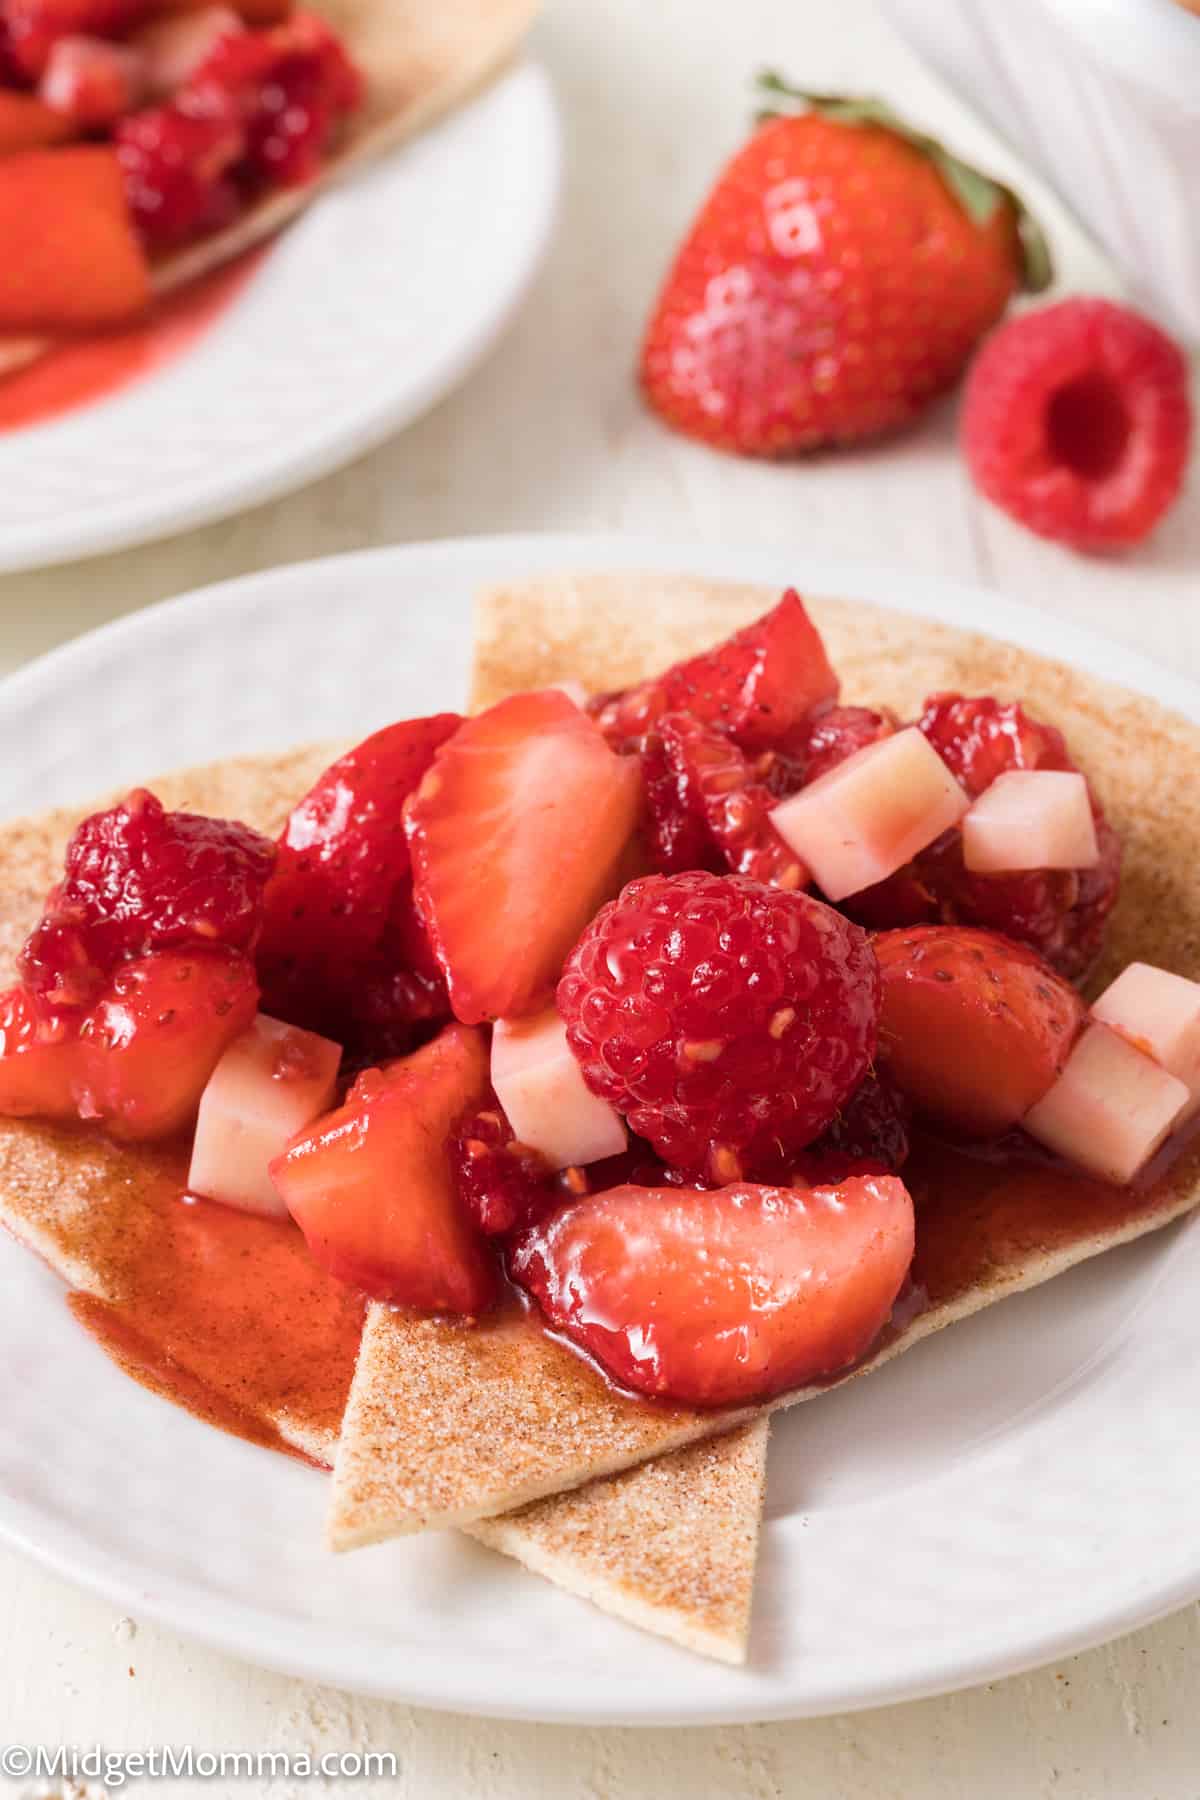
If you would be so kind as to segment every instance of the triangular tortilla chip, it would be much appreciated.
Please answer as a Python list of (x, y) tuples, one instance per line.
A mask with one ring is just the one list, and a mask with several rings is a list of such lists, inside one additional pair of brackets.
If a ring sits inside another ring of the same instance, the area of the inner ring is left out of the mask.
[[(315, 9), (339, 32), (366, 79), (365, 104), (348, 123), (345, 138), (313, 183), (268, 195), (224, 230), (157, 261), (153, 269), (153, 291), (162, 296), (221, 266), (283, 229), (322, 191), (363, 163), (415, 135), (475, 91), (511, 56), (537, 15), (541, 0), (316, 0)], [(0, 339), (0, 377), (20, 369), (55, 347), (56, 340), (24, 337)]]
[[(342, 1548), (433, 1525), (468, 1523), (711, 1435), (746, 1416), (647, 1406), (624, 1400), (566, 1348), (517, 1315), (473, 1330), (377, 1309), (369, 1322), (335, 1468), (330, 1540)], [(911, 715), (927, 693), (950, 687), (1015, 696), (1063, 728), (1126, 841), (1125, 876), (1102, 975), (1137, 957), (1200, 977), (1200, 896), (1190, 875), (1200, 841), (1200, 804), (1178, 770), (1200, 763), (1200, 729), (1155, 703), (1012, 646), (940, 625), (849, 602), (820, 602), (812, 608), (850, 701), (883, 702)], [(1094, 1254), (1164, 1225), (1200, 1199), (1200, 1151), (1191, 1150), (1146, 1192), (1120, 1190), (1080, 1177), (1066, 1184), (1033, 1168), (996, 1168), (986, 1189), (972, 1163), (970, 1217), (963, 1218), (963, 1164), (950, 1154), (919, 1153), (905, 1172), (918, 1206), (918, 1243), (914, 1274), (923, 1309), (893, 1327), (857, 1374), (878, 1366), (926, 1335), (1011, 1293), (1030, 1288)], [(548, 579), (490, 593), (479, 608), (474, 699), (481, 703), (515, 689), (578, 676), (594, 689), (616, 687), (714, 642), (763, 611), (777, 597), (768, 590), (668, 577), (621, 575)], [(780, 1397), (777, 1407), (817, 1396), (818, 1388)]]
[[(295, 1449), (320, 1465), (331, 1466), (357, 1354), (363, 1308), (358, 1297), (315, 1270), (297, 1234), (231, 1215), (196, 1216), (178, 1206), (187, 1157), (178, 1147), (120, 1147), (100, 1137), (28, 1121), (0, 1121), (0, 1219), (72, 1287), (71, 1308), (133, 1377), (264, 1443)], [(686, 1450), (651, 1466), (542, 1504), (518, 1519), (491, 1522), (477, 1531), (484, 1541), (629, 1621), (728, 1662), (744, 1659), (766, 1459), (766, 1427), (753, 1425), (721, 1445), (719, 1470), (710, 1478), (714, 1449)], [(324, 745), (280, 756), (229, 762), (153, 782), (165, 804), (243, 818), (271, 832), (342, 746)], [(79, 814), (65, 810), (0, 827), (0, 967), (8, 965), (40, 909)], [(197, 1260), (214, 1254), (253, 1259), (254, 1281), (246, 1310), (209, 1308), (212, 1278), (186, 1279)], [(269, 1290), (273, 1279), (305, 1310), (304, 1356), (297, 1358), (294, 1332), (272, 1330), (281, 1295)], [(230, 1365), (228, 1334), (232, 1330), (251, 1351)], [(159, 1251), (164, 1232), (177, 1233), (165, 1265)]]
[(484, 1544), (513, 1556), (528, 1569), (634, 1625), (719, 1660), (737, 1664), (745, 1660), (765, 1481), (769, 1421), (763, 1418), (730, 1433), (511, 1514), (479, 1522), (467, 1529)]

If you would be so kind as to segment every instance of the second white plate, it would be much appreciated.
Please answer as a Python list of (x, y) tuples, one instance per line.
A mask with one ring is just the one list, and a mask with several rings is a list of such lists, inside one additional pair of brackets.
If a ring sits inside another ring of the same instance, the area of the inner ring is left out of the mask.
[(116, 393), (40, 425), (0, 433), (0, 572), (45, 565), (166, 535), (262, 502), (363, 453), (428, 408), (470, 369), (491, 344), (519, 302), (547, 244), (556, 206), (560, 160), (559, 122), (549, 81), (540, 67), (526, 62), (439, 125), (325, 194), (273, 245), (245, 288), (193, 348)]
[[(0, 1241), (0, 1532), (15, 1545), (120, 1605), (255, 1662), (420, 1704), (552, 1721), (694, 1723), (823, 1713), (894, 1701), (1001, 1676), (1114, 1636), (1200, 1595), (1196, 1394), (1200, 1387), (1200, 1227), (1190, 1222), (1098, 1260), (924, 1344), (883, 1371), (777, 1422), (749, 1667), (721, 1668), (624, 1627), (450, 1532), (334, 1558), (321, 1547), (324, 1477), (216, 1432), (128, 1382), (68, 1316), (59, 1284), (16, 1244)], [(680, 569), (859, 597), (991, 632), (1151, 693), (1200, 721), (1200, 691), (1081, 631), (979, 590), (885, 569), (647, 541), (566, 537), (480, 540), (381, 551), (250, 577), (140, 614), (63, 649), (0, 686), (0, 814), (36, 809), (187, 762), (353, 732), (461, 700), (470, 651), (472, 595), (481, 584), (550, 569)]]

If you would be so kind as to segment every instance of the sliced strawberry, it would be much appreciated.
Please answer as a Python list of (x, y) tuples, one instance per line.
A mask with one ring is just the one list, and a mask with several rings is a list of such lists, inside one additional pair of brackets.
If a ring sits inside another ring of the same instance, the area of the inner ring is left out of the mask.
[(475, 1315), (487, 1309), (498, 1293), (498, 1272), (473, 1228), (457, 1191), (450, 1142), (455, 1122), (482, 1106), (488, 1092), (486, 1043), (482, 1032), (453, 1024), (413, 1056), (359, 1077), (343, 1106), (294, 1139), (286, 1153), (271, 1164), (271, 1176), (319, 1263), (339, 1279), (355, 1284), (377, 1298), (423, 1311)]
[(738, 1185), (700, 1192), (625, 1186), (582, 1198), (524, 1236), (510, 1259), (513, 1276), (534, 1295), (549, 1323), (586, 1349), (622, 1384), (655, 1397), (711, 1407), (747, 1403), (835, 1375), (863, 1356), (885, 1324), (913, 1257), (913, 1206), (902, 1181), (892, 1176), (850, 1178), (838, 1187), (800, 1189)]
[(641, 737), (662, 712), (683, 711), (730, 734), (743, 748), (752, 751), (785, 745), (814, 710), (837, 697), (840, 682), (830, 665), (822, 641), (797, 592), (789, 589), (771, 611), (714, 649), (673, 666), (661, 676), (613, 696), (601, 697), (591, 706), (606, 736), (617, 747)]
[(0, 157), (24, 150), (44, 148), (63, 143), (79, 133), (74, 120), (61, 114), (31, 93), (10, 90), (0, 85)]
[(529, 1013), (547, 1002), (568, 951), (598, 907), (620, 884), (620, 861), (636, 824), (641, 786), (636, 761), (613, 755), (594, 722), (559, 690), (513, 696), (471, 720), (442, 748), (406, 810), (417, 904), (446, 977), (454, 1013), (468, 1023)]
[(294, 809), (281, 837), (277, 871), (267, 891), (258, 962), (265, 1011), (345, 1043), (353, 1057), (395, 1055), (410, 1048), (412, 1024), (447, 1017), (449, 1007), (441, 975), (412, 904), (411, 860), (402, 817), (403, 804), (428, 768), (438, 747), (455, 733), (462, 721), (455, 713), (397, 723), (377, 732), (333, 764)]
[(111, 1135), (128, 1141), (170, 1136), (193, 1122), (205, 1086), (227, 1046), (253, 1022), (259, 993), (250, 959), (236, 952), (214, 950), (191, 952), (163, 951), (121, 965), (105, 995), (81, 1023), (76, 1051), (75, 1098), (80, 1118), (98, 1120)]
[(920, 1111), (957, 1132), (974, 1137), (996, 1135), (1015, 1125), (1055, 1082), (1081, 1029), (1086, 1011), (1077, 993), (1032, 951), (997, 934), (977, 929), (931, 925), (880, 933), (873, 939), (883, 981), (878, 1057), (892, 1079)]
[(42, 1011), (29, 989), (19, 984), (0, 994), (0, 1115), (7, 1117), (37, 1116), (64, 1119), (78, 1116), (72, 1085), (75, 1065), (75, 1026)]
[(4, 247), (4, 278), (0, 285), (0, 332), (83, 330), (121, 324), (143, 313), (150, 300), (149, 269), (128, 214), (120, 165), (111, 146), (90, 144), (21, 152), (0, 159), (0, 242)]

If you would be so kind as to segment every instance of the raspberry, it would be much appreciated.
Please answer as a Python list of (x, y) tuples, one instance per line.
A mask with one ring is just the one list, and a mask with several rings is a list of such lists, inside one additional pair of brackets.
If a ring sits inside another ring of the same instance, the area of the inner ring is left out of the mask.
[[(570, 1188), (562, 1185), (538, 1152), (516, 1142), (506, 1116), (498, 1105), (465, 1119), (450, 1138), (450, 1153), (461, 1201), (479, 1232), (488, 1237), (504, 1237), (533, 1225), (571, 1194)], [(586, 1183), (580, 1183), (580, 1191), (586, 1191)]]
[[(1121, 845), (1093, 794), (1092, 803), (1101, 858), (1092, 870), (979, 875), (965, 869), (959, 832), (946, 834), (890, 879), (853, 897), (847, 906), (853, 917), (875, 930), (942, 921), (990, 928), (1035, 949), (1061, 973), (1076, 981), (1084, 976), (1101, 951), (1107, 922), (1119, 890)], [(1022, 769), (1076, 769), (1062, 732), (1031, 717), (1021, 705), (986, 697), (939, 694), (928, 699), (917, 724), (974, 799), (1001, 773)]]
[(297, 185), (314, 177), (337, 124), (361, 99), (362, 81), (338, 39), (323, 22), (308, 14), (298, 14), (270, 31), (232, 35), (221, 40), (188, 85), (189, 103), (208, 106), (223, 99), (232, 102), (245, 127), (247, 172), (252, 179), (274, 185)]
[(1180, 490), (1188, 456), (1191, 422), (1187, 364), (1179, 348), (1147, 318), (1106, 300), (1076, 298), (1021, 316), (1001, 327), (977, 356), (967, 383), (962, 420), (962, 444), (975, 484), (993, 502), (1036, 533), (1089, 550), (1140, 542), (1170, 508)]
[(894, 714), (855, 706), (834, 706), (812, 720), (799, 745), (805, 783), (814, 781), (859, 750), (893, 733), (898, 723)]
[(168, 812), (151, 792), (139, 788), (117, 806), (83, 820), (67, 847), (64, 879), (48, 897), (45, 914), (24, 946), (18, 964), (21, 977), (49, 1006), (70, 1007), (89, 1003), (116, 965), (159, 949), (221, 946), (233, 950), (251, 950), (261, 926), (263, 892), (275, 861), (274, 845), (244, 825), (185, 812)]
[(588, 1086), (626, 1116), (630, 1125), (670, 1165), (721, 1182), (732, 1182), (764, 1162), (801, 1148), (819, 1135), (862, 1079), (874, 1050), (880, 995), (877, 965), (866, 933), (809, 895), (769, 889), (742, 877), (692, 873), (636, 879), (600, 911), (568, 959), (556, 998)]
[(245, 132), (230, 104), (216, 100), (202, 108), (190, 110), (178, 102), (137, 112), (120, 121), (114, 134), (130, 209), (139, 234), (150, 250), (165, 250), (199, 238), (232, 222), (242, 203), (231, 176), (245, 149)]
[(910, 1149), (911, 1106), (892, 1083), (872, 1070), (865, 1077), (823, 1134), (799, 1159), (803, 1178), (815, 1185), (836, 1182), (851, 1174), (896, 1173), (907, 1160)]

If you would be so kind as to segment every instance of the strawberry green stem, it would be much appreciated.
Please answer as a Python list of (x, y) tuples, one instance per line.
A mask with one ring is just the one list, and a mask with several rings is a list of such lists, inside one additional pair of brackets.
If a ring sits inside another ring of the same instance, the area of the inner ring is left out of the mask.
[(894, 132), (930, 159), (973, 222), (984, 227), (1006, 200), (1013, 208), (1021, 245), (1023, 285), (1028, 292), (1042, 292), (1053, 280), (1053, 265), (1047, 241), (1038, 222), (1015, 190), (985, 173), (947, 149), (940, 141), (910, 125), (885, 102), (872, 96), (845, 96), (795, 88), (774, 71), (763, 71), (755, 84), (765, 102), (755, 114), (759, 122), (808, 110), (847, 126), (872, 126)]

